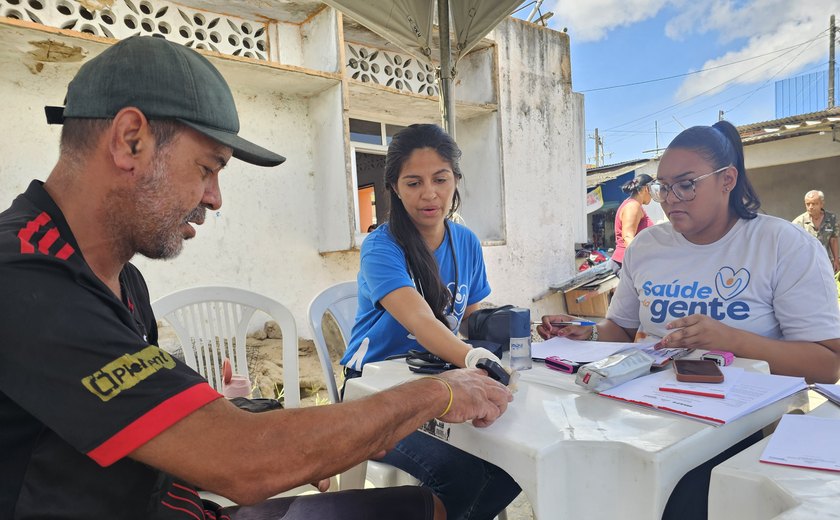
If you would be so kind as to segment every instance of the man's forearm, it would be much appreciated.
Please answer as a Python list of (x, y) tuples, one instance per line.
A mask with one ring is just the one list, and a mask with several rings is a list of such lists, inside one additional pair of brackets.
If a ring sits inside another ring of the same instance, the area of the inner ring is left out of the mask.
[[(268, 435), (281, 429), (283, 440), (276, 440), (299, 448), (283, 455), (284, 476), (276, 484), (283, 488), (292, 487), (336, 474), (392, 448), (400, 440), (414, 431), (425, 422), (443, 413), (449, 402), (450, 394), (446, 384), (431, 378), (423, 378), (375, 394), (358, 400), (342, 403), (338, 405), (289, 410), (280, 419), (280, 424), (263, 425)], [(268, 497), (275, 492), (269, 491)]]
[(212, 402), (183, 419), (132, 453), (132, 458), (177, 476), (195, 485), (244, 504), (254, 503), (291, 488), (339, 473), (390, 448), (426, 421), (443, 412), (449, 401), (449, 390), (442, 382), (429, 378), (408, 383), (353, 402), (253, 414), (238, 409), (222, 399)]

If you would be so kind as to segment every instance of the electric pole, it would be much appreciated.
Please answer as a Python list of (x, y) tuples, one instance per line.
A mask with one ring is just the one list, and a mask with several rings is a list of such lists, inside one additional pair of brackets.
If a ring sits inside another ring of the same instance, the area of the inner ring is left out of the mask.
[(603, 154), (604, 156), (603, 147), (603, 142), (599, 134), (598, 128), (595, 128), (594, 133), (594, 154), (595, 166), (599, 167), (603, 165)]
[(655, 120), (655, 147), (657, 151), (656, 155), (658, 158), (659, 154), (658, 150), (660, 149), (659, 146), (658, 125), (658, 120)]
[(834, 91), (835, 81), (835, 37), (836, 33), (835, 20), (835, 16), (831, 14), (830, 21), (830, 30), (829, 53), (828, 87), (828, 109), (835, 107), (835, 95)]

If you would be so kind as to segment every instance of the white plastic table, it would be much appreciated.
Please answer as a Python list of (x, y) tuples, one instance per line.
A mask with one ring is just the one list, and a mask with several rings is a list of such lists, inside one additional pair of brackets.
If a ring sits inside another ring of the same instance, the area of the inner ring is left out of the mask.
[[(672, 490), (685, 473), (777, 419), (786, 412), (808, 406), (806, 392), (800, 392), (728, 424), (717, 427), (683, 417), (590, 394), (574, 384), (574, 378), (536, 364), (533, 369), (522, 373), (517, 392), (505, 415), (488, 428), (476, 428), (469, 424), (438, 424), (437, 435), (453, 445), (501, 467), (517, 481), (527, 495), (537, 518), (636, 519), (659, 520)], [(365, 364), (362, 377), (347, 381), (344, 400), (356, 399), (396, 385), (416, 376), (410, 372), (403, 360)], [(767, 372), (767, 363), (739, 359), (735, 365)], [(556, 387), (540, 384), (537, 380), (550, 379)]]
[[(717, 520), (800, 519), (840, 519), (840, 473), (762, 463), (758, 460), (769, 441), (768, 437), (715, 467), (712, 472), (709, 496), (709, 518)], [(840, 418), (840, 408), (828, 401), (813, 410), (810, 415), (832, 418)]]

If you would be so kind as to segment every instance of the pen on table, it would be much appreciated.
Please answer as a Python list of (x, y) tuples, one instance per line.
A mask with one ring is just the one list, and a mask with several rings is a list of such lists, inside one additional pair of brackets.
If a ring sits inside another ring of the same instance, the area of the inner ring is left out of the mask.
[[(575, 320), (571, 321), (553, 321), (549, 323), (553, 326), (562, 327), (571, 325), (586, 326), (595, 326), (596, 322), (585, 320)], [(533, 325), (542, 325), (542, 322), (532, 322)]]

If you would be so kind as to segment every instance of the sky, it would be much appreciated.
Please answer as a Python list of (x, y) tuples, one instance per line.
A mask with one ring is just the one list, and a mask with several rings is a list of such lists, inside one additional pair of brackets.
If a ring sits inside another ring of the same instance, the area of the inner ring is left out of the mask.
[[(802, 74), (827, 70), (829, 55), (829, 17), (834, 13), (840, 26), (840, 0), (543, 0), (540, 13), (554, 12), (547, 26), (568, 32), (571, 46), (572, 90), (584, 94), (587, 162), (594, 165), (594, 132), (597, 127), (606, 154), (603, 165), (654, 156), (656, 147), (664, 148), (682, 129), (696, 125), (709, 125), (718, 120), (720, 109), (725, 118), (737, 126), (775, 119), (775, 81)], [(534, 5), (524, 3), (517, 15), (526, 19)], [(611, 88), (629, 83), (642, 84)]]

